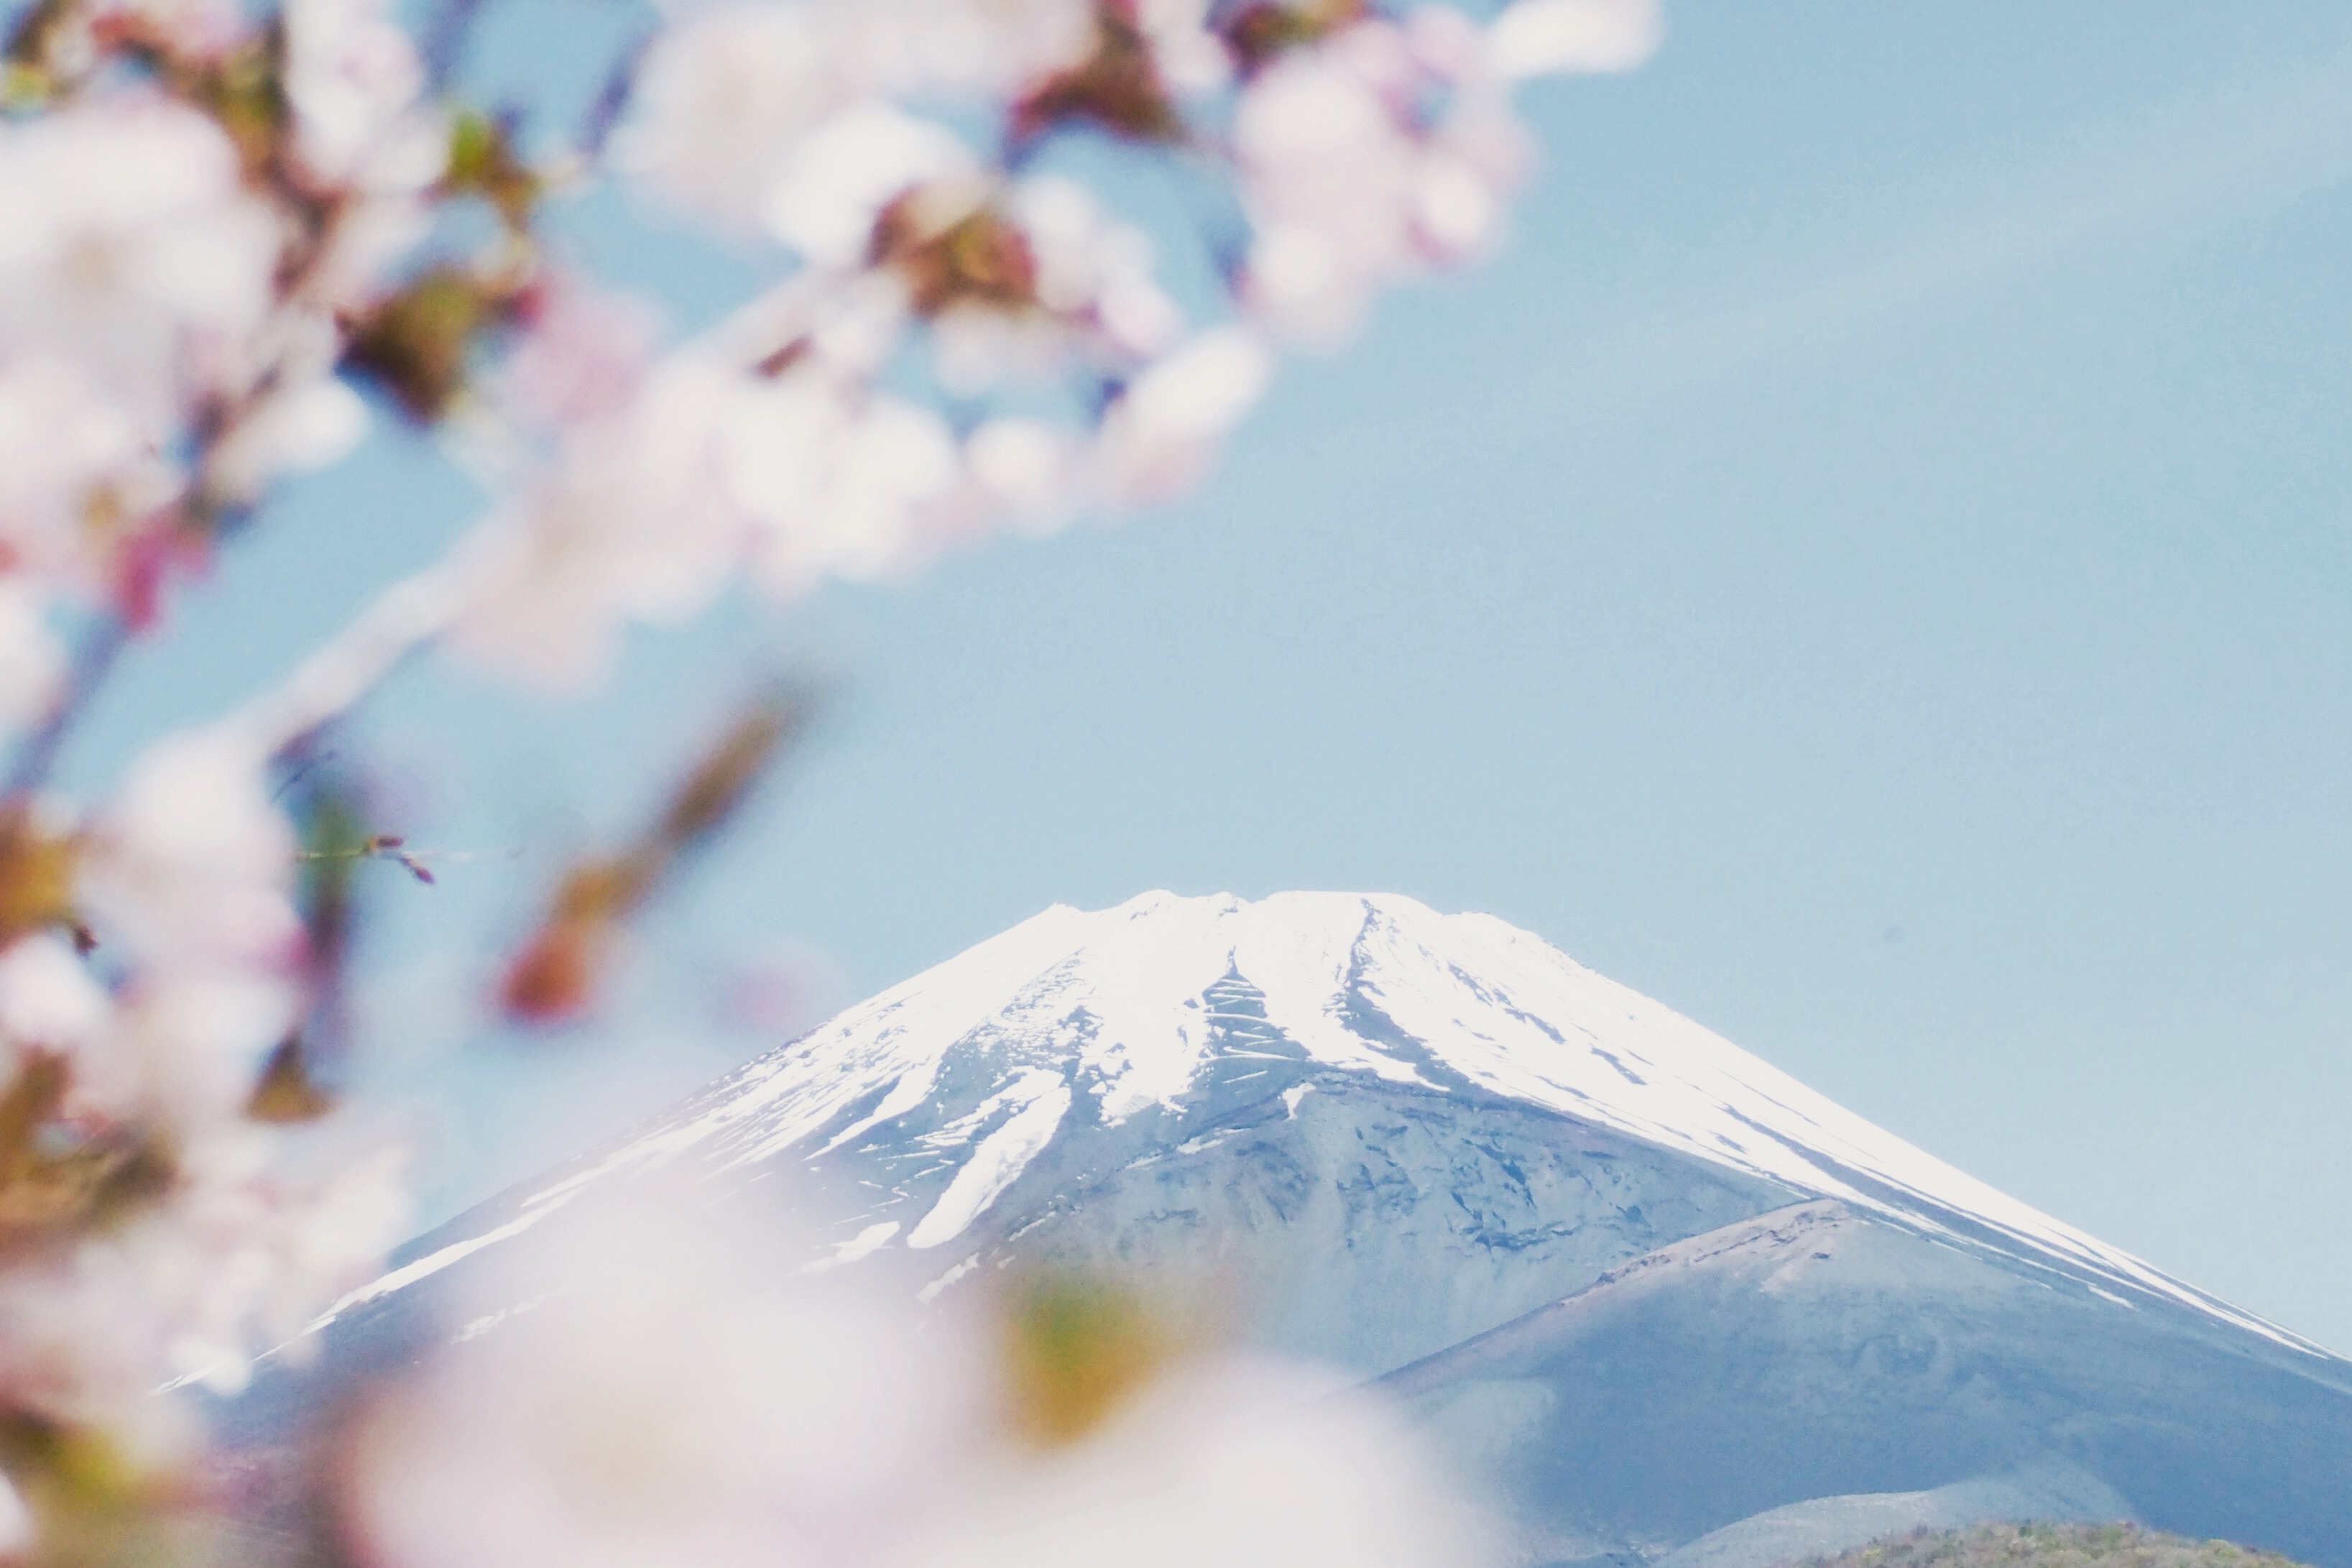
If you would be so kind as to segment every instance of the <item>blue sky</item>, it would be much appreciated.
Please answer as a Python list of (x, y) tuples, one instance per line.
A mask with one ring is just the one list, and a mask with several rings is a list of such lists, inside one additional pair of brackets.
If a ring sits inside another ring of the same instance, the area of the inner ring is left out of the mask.
[[(437, 1132), (421, 1175), (436, 1215), (631, 1121), (772, 1040), (709, 1005), (736, 968), (814, 949), (837, 1002), (879, 989), (1056, 900), (1099, 907), (1144, 889), (1381, 889), (1504, 916), (1669, 1003), (1938, 1155), (2242, 1304), (2352, 1350), (2352, 16), (2330, 5), (1723, 4), (1670, 4), (1665, 49), (1639, 74), (1532, 92), (1545, 160), (1507, 254), (1478, 273), (1400, 296), (1348, 353), (1290, 372), (1209, 487), (1171, 511), (952, 559), (909, 585), (833, 593), (784, 622), (731, 605), (688, 632), (640, 637), (625, 675), (592, 700), (537, 709), (434, 665), (407, 676), (368, 717), (416, 841), (457, 851), (438, 891), (383, 887), (368, 1006), (374, 1079)], [(461, 1008), (561, 859), (644, 806), (643, 758), (682, 755), (740, 688), (713, 677), (750, 659), (824, 672), (834, 694), (820, 736), (726, 853), (683, 892), (603, 1037), (530, 1047), (476, 1037)], [(467, 490), (411, 440), (385, 437), (347, 471), (307, 485), (113, 693), (74, 761), (95, 778), (145, 724), (221, 708), (330, 626), (381, 573), (425, 558), (466, 517)], [(576, 245), (701, 312), (740, 274), (595, 210), (572, 218)], [(560, 77), (594, 27), (535, 0), (497, 25), (486, 69)]]

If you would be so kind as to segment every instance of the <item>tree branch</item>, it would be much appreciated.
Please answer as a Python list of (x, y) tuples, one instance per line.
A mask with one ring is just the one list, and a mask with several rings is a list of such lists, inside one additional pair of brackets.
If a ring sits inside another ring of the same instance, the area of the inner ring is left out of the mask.
[(120, 616), (109, 615), (78, 649), (66, 682), (38, 726), (22, 738), (0, 792), (0, 798), (14, 798), (40, 788), (50, 776), (62, 746), (116, 665), (130, 638), (129, 631)]

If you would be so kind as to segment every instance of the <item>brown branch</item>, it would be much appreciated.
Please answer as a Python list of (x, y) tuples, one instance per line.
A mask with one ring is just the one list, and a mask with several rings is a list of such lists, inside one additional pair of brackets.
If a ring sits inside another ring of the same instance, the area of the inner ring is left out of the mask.
[(521, 1023), (550, 1024), (573, 1020), (592, 1009), (628, 921), (738, 815), (756, 787), (804, 732), (814, 705), (802, 690), (783, 690), (754, 700), (688, 773), (651, 825), (620, 853), (578, 861), (560, 881), (546, 917), (509, 965), (501, 984), (501, 1002), (508, 1016)]

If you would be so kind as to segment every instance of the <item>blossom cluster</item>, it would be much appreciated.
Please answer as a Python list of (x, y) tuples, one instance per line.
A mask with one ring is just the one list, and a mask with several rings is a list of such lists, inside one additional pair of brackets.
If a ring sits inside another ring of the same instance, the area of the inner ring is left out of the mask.
[[(551, 142), (462, 102), (383, 0), (34, 0), (13, 12), (0, 64), (0, 732), (16, 743), (0, 794), (0, 1465), (39, 1512), (68, 1507), (93, 1443), (135, 1477), (167, 1470), (190, 1434), (163, 1384), (224, 1386), (373, 1268), (404, 1215), (397, 1156), (339, 1106), (327, 1066), (352, 865), (396, 847), (298, 779), (315, 735), (427, 644), (543, 685), (592, 679), (629, 622), (676, 622), (740, 579), (788, 604), (826, 580), (889, 578), (970, 538), (1164, 499), (1196, 480), (1267, 385), (1280, 351), (1334, 343), (1389, 286), (1475, 258), (1495, 244), (1528, 153), (1510, 97), (1530, 75), (1630, 67), (1656, 42), (1649, 0), (1511, 0), (1488, 15), (1384, 0), (718, 0), (677, 8), (614, 72), (609, 116)], [(490, 487), (491, 504), (447, 557), (402, 583), (247, 708), (157, 739), (100, 800), (64, 799), (52, 764), (121, 647), (152, 633), (292, 473), (340, 461), (381, 417), (434, 429)], [(666, 340), (656, 304), (604, 288), (542, 235), (545, 209), (606, 177), (769, 267), (766, 282), (709, 331)], [(707, 823), (622, 858), (635, 879), (540, 947), (594, 952)], [(1149, 231), (1120, 206), (1125, 182), (1145, 163), (1191, 192), (1201, 232)], [(35, 1539), (23, 1499), (0, 1479), (0, 1557)], [(431, 1542), (386, 1562), (477, 1560)], [(1202, 264), (1162, 267), (1178, 241)]]
[[(1518, 0), (1487, 26), (1444, 5), (1391, 15), (1360, 0), (748, 0), (688, 11), (648, 50), (610, 155), (619, 173), (681, 213), (779, 257), (779, 280), (709, 333), (661, 355), (631, 305), (559, 281), (525, 322), (496, 394), (503, 426), (541, 455), (479, 541), (480, 575), (453, 639), (489, 662), (556, 683), (593, 675), (619, 624), (689, 615), (739, 571), (786, 602), (829, 576), (872, 580), (902, 572), (957, 541), (1002, 527), (1045, 531), (1086, 510), (1165, 499), (1193, 482), (1267, 385), (1277, 349), (1343, 337), (1385, 286), (1476, 258), (1492, 246), (1528, 157), (1509, 89), (1530, 73), (1630, 65), (1653, 41), (1654, 16), (1627, 0)], [(1190, 314), (1157, 273), (1154, 239), (1052, 159), (1057, 141), (1110, 138), (1202, 186), (1228, 219), (1206, 237), (1221, 287)]]
[[(449, 137), (410, 41), (382, 7), (340, 0), (295, 0), (264, 21), (230, 4), (106, 4), (36, 5), (8, 37), (0, 169), (0, 725), (18, 732), (18, 757), (0, 802), (0, 1409), (13, 1479), (46, 1511), (105, 1505), (184, 1461), (194, 1435), (182, 1405), (156, 1393), (169, 1380), (236, 1387), (256, 1352), (297, 1334), (320, 1304), (372, 1270), (407, 1219), (398, 1150), (321, 1119), (302, 1079), (298, 1042), (315, 984), (296, 828), (271, 797), (271, 748), (214, 728), (159, 739), (96, 806), (79, 806), (47, 787), (55, 746), (115, 647), (154, 628), (165, 603), (250, 517), (280, 475), (336, 461), (361, 437), (368, 415), (348, 375), (352, 328), (399, 289), (394, 271), (425, 232)], [(0, 1510), (0, 1547), (16, 1550), (31, 1520), (15, 1492)]]
[[(64, 662), (39, 613), (59, 604), (141, 628), (152, 622), (165, 580), (200, 562), (278, 475), (335, 461), (361, 437), (365, 409), (339, 372), (350, 321), (368, 313), (427, 220), (429, 190), (444, 174), (446, 130), (421, 100), (423, 76), (413, 48), (380, 6), (333, 0), (293, 0), (268, 29), (245, 21), (235, 5), (41, 5), (23, 18), (10, 45), (10, 85), (27, 108), (0, 124), (0, 557), (15, 603), (9, 664), (21, 672), (59, 671)], [(36, 721), (58, 694), (29, 675), (10, 681), (8, 720)]]

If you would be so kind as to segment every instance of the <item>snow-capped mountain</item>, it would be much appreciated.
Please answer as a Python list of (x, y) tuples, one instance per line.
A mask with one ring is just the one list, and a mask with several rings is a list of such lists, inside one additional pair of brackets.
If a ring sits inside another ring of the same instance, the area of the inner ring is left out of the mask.
[(1650, 1562), (1671, 1551), (1734, 1568), (1785, 1524), (1834, 1546), (1853, 1521), (1958, 1508), (2143, 1512), (2154, 1522), (2277, 1544), (2328, 1564), (2352, 1564), (2352, 1365), (2005, 1195), (1862, 1120), (1692, 1022), (1489, 916), (1442, 915), (1403, 897), (1297, 893), (1257, 901), (1151, 893), (1104, 912), (1056, 907), (867, 1002), (719, 1081), (651, 1126), (454, 1222), (330, 1316), (329, 1344), (393, 1333), (485, 1250), (657, 1170), (729, 1194), (784, 1188), (826, 1227), (808, 1267), (898, 1268), (928, 1300), (1014, 1261), (1107, 1260), (1234, 1281), (1246, 1332), (1387, 1381), (1507, 1503), (1531, 1562)]

